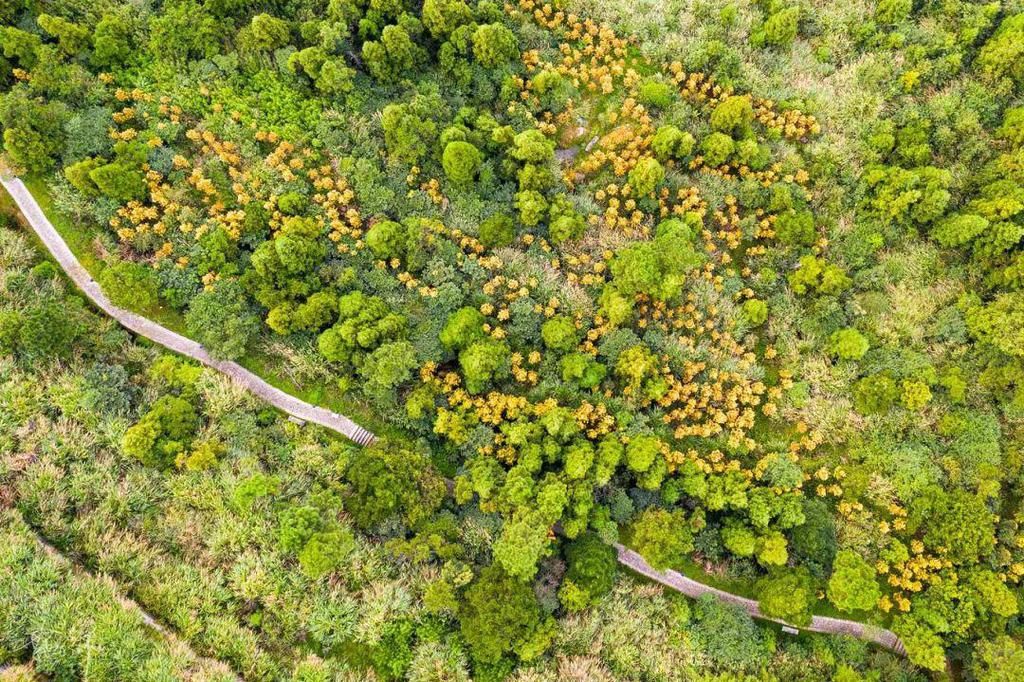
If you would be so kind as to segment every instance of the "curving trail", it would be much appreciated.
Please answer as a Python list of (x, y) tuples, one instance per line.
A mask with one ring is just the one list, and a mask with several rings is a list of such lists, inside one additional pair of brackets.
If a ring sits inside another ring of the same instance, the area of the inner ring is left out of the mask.
[[(309, 404), (271, 385), (253, 373), (234, 362), (215, 359), (198, 343), (145, 318), (112, 304), (95, 281), (78, 261), (21, 180), (17, 178), (0, 178), (0, 182), (15, 201), (30, 226), (70, 278), (98, 307), (136, 334), (224, 373), (256, 395), (294, 417), (319, 424), (349, 438), (360, 445), (374, 443), (375, 435), (343, 415)], [(661, 571), (653, 568), (637, 552), (616, 544), (619, 563), (646, 577), (692, 598), (708, 594), (740, 607), (753, 617), (789, 625), (762, 614), (756, 601), (726, 592), (684, 576), (673, 570)], [(902, 643), (894, 632), (856, 621), (828, 617), (814, 616), (811, 625), (800, 629), (819, 633), (853, 636), (882, 646), (901, 655), (906, 653)]]
[(375, 435), (345, 416), (308, 403), (273, 386), (235, 362), (217, 359), (211, 356), (202, 345), (141, 316), (114, 305), (103, 292), (99, 285), (79, 262), (21, 180), (17, 178), (0, 178), (0, 182), (14, 200), (29, 225), (69, 277), (94, 304), (129, 330), (177, 353), (191, 358), (228, 376), (254, 394), (283, 411), (299, 419), (316, 423), (343, 435), (360, 445), (370, 445), (375, 439)]
[[(720, 600), (742, 608), (752, 617), (772, 621), (785, 626), (794, 627), (785, 622), (762, 614), (757, 602), (704, 584), (683, 575), (673, 570), (660, 571), (650, 566), (641, 555), (618, 543), (614, 546), (617, 550), (619, 563), (648, 578), (692, 598), (697, 598), (706, 594), (713, 594)], [(810, 625), (799, 628), (807, 631), (837, 635), (846, 635), (872, 642), (902, 655), (907, 654), (898, 636), (889, 630), (869, 625), (861, 622), (822, 616), (814, 616)]]

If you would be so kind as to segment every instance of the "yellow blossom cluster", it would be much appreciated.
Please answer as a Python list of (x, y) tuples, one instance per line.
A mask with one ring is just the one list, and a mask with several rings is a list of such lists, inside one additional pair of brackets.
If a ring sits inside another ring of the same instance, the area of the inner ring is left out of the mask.
[(355, 204), (355, 193), (345, 177), (336, 177), (330, 165), (325, 164), (308, 170), (307, 176), (312, 182), (316, 192), (313, 196), (313, 200), (322, 210), (330, 228), (329, 237), (331, 241), (336, 243), (340, 253), (347, 253), (351, 245), (342, 241), (346, 239), (358, 242), (363, 236), (363, 221), (359, 211)]
[[(752, 103), (756, 120), (767, 128), (779, 131), (786, 139), (803, 140), (820, 133), (820, 125), (814, 116), (805, 114), (796, 110), (779, 111), (773, 101), (760, 98), (753, 98)], [(711, 107), (717, 106), (724, 99), (734, 94), (733, 87), (718, 84), (713, 77), (699, 72), (687, 73), (679, 61), (675, 61), (667, 65), (666, 69), (679, 88), (680, 94), (689, 101)]]

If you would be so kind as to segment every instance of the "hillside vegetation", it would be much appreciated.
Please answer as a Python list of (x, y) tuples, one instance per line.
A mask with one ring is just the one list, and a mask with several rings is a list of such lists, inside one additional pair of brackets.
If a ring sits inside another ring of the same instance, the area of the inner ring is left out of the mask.
[[(773, 679), (911, 679), (931, 673), (993, 682), (1013, 679), (1021, 667), (1024, 445), (1024, 6), (1017, 2), (610, 2), (339, 0), (106, 2), (29, 2), (0, 5), (0, 112), (5, 164), (26, 178), (111, 299), (190, 334), (218, 357), (236, 359), (303, 397), (346, 413), (386, 436), (365, 450), (286, 422), (211, 372), (136, 344), (66, 291), (52, 265), (32, 258), (24, 240), (3, 232), (0, 320), (0, 505), (19, 508), (28, 525), (82, 561), (112, 575), (203, 655), (222, 660), (247, 679), (679, 679), (751, 673)], [(786, 641), (715, 601), (690, 602), (619, 574), (611, 544), (621, 540), (657, 568), (675, 568), (759, 600), (763, 613), (799, 626), (821, 613), (887, 626), (902, 638), (910, 663), (840, 640)], [(0, 653), (60, 678), (31, 647), (8, 648), (0, 631)]]

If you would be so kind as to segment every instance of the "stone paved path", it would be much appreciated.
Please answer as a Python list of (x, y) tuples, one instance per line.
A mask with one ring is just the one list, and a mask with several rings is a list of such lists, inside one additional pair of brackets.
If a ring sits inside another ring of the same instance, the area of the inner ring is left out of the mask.
[[(227, 375), (258, 396), (287, 413), (301, 419), (317, 423), (348, 437), (358, 444), (367, 445), (375, 440), (374, 434), (344, 416), (307, 403), (276, 388), (236, 363), (212, 358), (200, 344), (151, 321), (112, 304), (86, 270), (77, 260), (20, 179), (0, 179), (17, 204), (29, 224), (71, 279), (96, 305), (133, 332), (178, 353), (192, 358)], [(701, 583), (671, 570), (659, 571), (650, 566), (641, 555), (621, 545), (616, 545), (619, 563), (650, 579), (693, 598), (709, 593), (726, 602), (739, 606), (753, 617), (787, 624), (762, 614), (756, 601), (744, 598)], [(860, 622), (834, 618), (815, 616), (810, 625), (801, 629), (819, 633), (848, 635), (875, 643), (905, 656), (905, 649), (895, 633)]]
[[(646, 577), (692, 598), (697, 598), (705, 594), (712, 594), (723, 601), (740, 607), (753, 617), (788, 625), (783, 621), (763, 615), (757, 602), (701, 583), (672, 570), (659, 571), (650, 566), (641, 555), (620, 544), (616, 544), (619, 563)], [(855, 621), (828, 617), (814, 616), (810, 625), (798, 629), (819, 633), (848, 635), (878, 644), (901, 655), (905, 655), (905, 650), (897, 635), (891, 631)]]

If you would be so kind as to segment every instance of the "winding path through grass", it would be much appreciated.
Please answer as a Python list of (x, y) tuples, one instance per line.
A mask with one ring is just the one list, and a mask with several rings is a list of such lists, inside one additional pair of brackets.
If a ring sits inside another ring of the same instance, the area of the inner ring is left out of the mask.
[[(0, 182), (12, 197), (29, 225), (69, 277), (93, 303), (128, 329), (140, 336), (219, 371), (269, 403), (294, 417), (319, 424), (349, 438), (360, 445), (370, 445), (375, 439), (375, 435), (345, 416), (308, 403), (269, 384), (258, 376), (234, 362), (215, 359), (198, 343), (141, 316), (114, 305), (105, 295), (99, 285), (79, 262), (42, 210), (24, 183), (19, 178), (0, 178)], [(753, 617), (773, 621), (784, 625), (788, 624), (762, 614), (756, 601), (718, 589), (687, 577), (673, 570), (660, 571), (652, 567), (636, 552), (616, 544), (619, 563), (648, 578), (692, 598), (708, 594), (741, 608)], [(891, 631), (856, 621), (814, 615), (810, 625), (801, 629), (818, 633), (853, 636), (882, 646), (904, 656), (905, 650), (897, 635)]]

